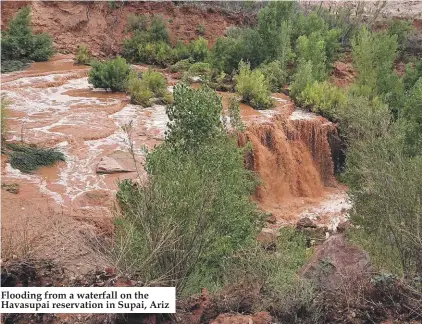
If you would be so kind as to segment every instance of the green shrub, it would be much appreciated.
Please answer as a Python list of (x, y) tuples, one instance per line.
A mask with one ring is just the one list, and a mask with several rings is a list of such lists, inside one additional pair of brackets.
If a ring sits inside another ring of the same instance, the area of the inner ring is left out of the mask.
[(272, 61), (272, 62), (265, 64), (263, 64), (259, 66), (259, 70), (263, 73), (270, 86), (270, 90), (273, 92), (278, 92), (282, 90), (287, 80), (287, 71), (283, 69), (282, 63), (279, 61)]
[(190, 67), (192, 64), (189, 59), (185, 59), (180, 61), (179, 61), (174, 64), (170, 67), (170, 71), (173, 73), (177, 72), (188, 71)]
[(199, 37), (199, 38), (195, 40), (190, 43), (191, 56), (194, 61), (197, 62), (203, 62), (207, 59), (209, 51), (208, 48), (208, 41), (202, 37)]
[(302, 62), (299, 64), (293, 77), (293, 81), (290, 87), (290, 91), (289, 93), (293, 98), (297, 98), (305, 89), (308, 86), (314, 82), (313, 74), (312, 72), (313, 68), (311, 60), (306, 62)]
[(92, 59), (92, 55), (87, 45), (83, 44), (78, 46), (76, 56), (76, 62), (79, 64), (85, 65), (89, 65), (90, 64)]
[(405, 126), (404, 130), (405, 136), (405, 150), (409, 155), (413, 156), (418, 155), (422, 155), (422, 77), (420, 77), (413, 87), (409, 90), (405, 99), (404, 104), (401, 110), (399, 115), (405, 122)]
[(385, 33), (376, 33), (368, 31), (364, 26), (352, 41), (352, 53), (355, 66), (359, 73), (356, 81), (358, 85), (366, 87), (371, 90), (373, 95), (385, 95), (392, 91), (393, 85), (393, 67), (397, 54), (397, 35), (390, 36)]
[(173, 49), (173, 55), (176, 60), (183, 60), (187, 59), (191, 57), (191, 50), (189, 45), (181, 41), (178, 41)]
[(395, 35), (397, 36), (398, 47), (401, 51), (404, 50), (407, 44), (409, 32), (412, 30), (412, 23), (406, 20), (402, 20), (394, 19), (388, 29), (388, 33), (390, 36)]
[(149, 32), (150, 32), (151, 38), (153, 41), (160, 42), (160, 41), (164, 42), (169, 43), (169, 36), (167, 27), (167, 23), (163, 16), (161, 15), (156, 15), (158, 16), (154, 16), (151, 20), (151, 24)]
[(422, 250), (421, 237), (422, 225), (420, 221), (422, 214), (422, 207), (420, 198), (422, 185), (420, 174), (422, 167), (422, 160), (420, 156), (416, 158), (407, 158), (403, 153), (403, 148), (397, 133), (392, 132), (382, 137), (374, 137), (355, 143), (349, 148), (347, 163), (347, 180), (354, 207), (351, 215), (353, 223), (360, 226), (361, 243), (371, 254), (377, 265), (381, 270), (410, 278), (422, 274), (422, 265), (421, 258)]
[(152, 104), (151, 98), (156, 98), (161, 100), (166, 103), (170, 101), (170, 95), (167, 89), (167, 82), (165, 77), (161, 73), (149, 70), (146, 72), (142, 73), (142, 78), (140, 79), (136, 77), (130, 77), (128, 84), (128, 91), (131, 97), (131, 102), (135, 104), (139, 104), (145, 106), (151, 106)]
[(271, 94), (268, 83), (264, 75), (261, 71), (257, 70), (251, 70), (250, 65), (242, 62), (239, 65), (239, 74), (235, 77), (236, 85), (236, 91), (242, 96), (242, 100), (257, 109), (264, 109), (268, 108), (272, 106)]
[(30, 12), (30, 7), (23, 7), (16, 15), (9, 24), (8, 29), (2, 32), (1, 46), (2, 50), (1, 56), (2, 60), (20, 60), (47, 61), (53, 54), (52, 38), (46, 33), (38, 34), (33, 34), (30, 24), (31, 24)]
[(202, 36), (205, 35), (205, 26), (202, 24), (201, 23), (198, 27), (198, 34)]
[(258, 31), (250, 28), (246, 29), (234, 28), (229, 32), (227, 37), (222, 37), (218, 38), (210, 54), (210, 60), (212, 63), (213, 67), (220, 71), (223, 71), (230, 74), (237, 69), (239, 62), (242, 60), (250, 62), (251, 67), (253, 68), (259, 65), (263, 61), (262, 50), (263, 46)]
[(422, 77), (422, 60), (420, 60), (415, 63), (417, 64), (408, 63), (406, 66), (405, 74), (403, 79), (405, 91), (409, 90), (414, 86), (418, 79)]
[(312, 62), (312, 71), (313, 79), (319, 81), (324, 80), (327, 74), (327, 70), (325, 48), (325, 42), (320, 38), (318, 34), (313, 33), (308, 37), (304, 35), (300, 36), (297, 40), (296, 46), (296, 50), (299, 64), (298, 63), (298, 67), (300, 67), (306, 62)]
[(130, 14), (127, 19), (127, 24), (126, 28), (128, 32), (135, 31), (146, 31), (148, 28), (149, 21), (148, 17), (144, 15)]
[(202, 87), (197, 90), (183, 84), (178, 84), (174, 89), (174, 103), (166, 109), (170, 122), (168, 126), (170, 131), (167, 135), (166, 141), (170, 143), (174, 146), (182, 146), (184, 149), (195, 148), (207, 139), (211, 139), (217, 137), (223, 130), (220, 119), (222, 108), (221, 97), (216, 94), (215, 91), (207, 87)]
[(128, 79), (130, 72), (130, 66), (127, 64), (125, 59), (118, 56), (114, 59), (105, 62), (95, 61), (92, 64), (92, 68), (89, 72), (88, 82), (92, 84), (96, 88), (103, 88), (107, 90), (116, 91), (125, 91), (127, 84)]
[[(315, 292), (311, 283), (298, 277), (297, 273), (308, 259), (308, 252), (306, 248), (306, 237), (292, 228), (286, 227), (280, 229), (280, 235), (276, 243), (276, 249), (272, 251), (265, 250), (256, 243), (240, 251), (225, 263), (224, 282), (226, 287), (243, 287), (257, 292), (253, 299), (248, 299), (252, 304), (249, 311), (268, 310), (278, 323), (320, 323), (321, 311), (317, 301)], [(240, 291), (239, 301), (243, 300), (251, 291)], [(221, 312), (235, 312), (239, 309), (222, 308)]]
[[(168, 107), (167, 113), (170, 119), (170, 128), (164, 143), (147, 156), (146, 169), (148, 173), (148, 181), (137, 186), (127, 180), (120, 183), (118, 197), (123, 215), (117, 220), (116, 235), (116, 254), (119, 268), (126, 273), (137, 274), (143, 282), (148, 284), (176, 286), (178, 295), (184, 294), (188, 283), (189, 292), (199, 292), (206, 282), (215, 282), (221, 280), (223, 268), (221, 262), (242, 247), (254, 241), (256, 210), (248, 198), (255, 186), (250, 172), (244, 168), (244, 154), (231, 137), (225, 134), (220, 118), (222, 108), (221, 99), (213, 90), (205, 88), (196, 90), (180, 83), (174, 89), (174, 104)], [(200, 274), (201, 280), (192, 285), (192, 274)]]
[(305, 88), (297, 97), (297, 101), (302, 105), (310, 108), (313, 112), (321, 114), (333, 120), (339, 107), (344, 105), (346, 100), (346, 95), (343, 89), (337, 87), (333, 85), (326, 81), (322, 82), (315, 81), (311, 84), (308, 84)]
[(7, 147), (10, 158), (10, 162), (12, 167), (21, 171), (25, 173), (29, 173), (43, 166), (50, 166), (54, 165), (57, 161), (65, 161), (65, 157), (63, 153), (54, 149), (50, 149), (40, 148), (34, 146), (30, 146), (21, 144), (8, 144)]

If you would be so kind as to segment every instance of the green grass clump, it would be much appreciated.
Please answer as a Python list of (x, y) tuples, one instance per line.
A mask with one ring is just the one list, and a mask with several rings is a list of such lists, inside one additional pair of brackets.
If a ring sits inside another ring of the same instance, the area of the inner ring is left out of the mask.
[(25, 173), (29, 173), (43, 166), (50, 166), (54, 165), (57, 161), (65, 161), (65, 157), (63, 153), (54, 149), (43, 148), (21, 144), (8, 144), (9, 153), (11, 166)]

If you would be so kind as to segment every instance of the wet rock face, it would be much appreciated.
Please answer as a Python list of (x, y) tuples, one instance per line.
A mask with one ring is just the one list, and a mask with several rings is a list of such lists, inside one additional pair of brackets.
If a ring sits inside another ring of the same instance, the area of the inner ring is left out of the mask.
[(338, 234), (330, 237), (319, 247), (309, 262), (304, 267), (301, 272), (302, 276), (308, 279), (314, 280), (320, 290), (327, 291), (335, 292), (341, 286), (357, 284), (367, 281), (372, 271), (372, 266), (368, 254), (357, 247), (347, 243), (343, 234)]

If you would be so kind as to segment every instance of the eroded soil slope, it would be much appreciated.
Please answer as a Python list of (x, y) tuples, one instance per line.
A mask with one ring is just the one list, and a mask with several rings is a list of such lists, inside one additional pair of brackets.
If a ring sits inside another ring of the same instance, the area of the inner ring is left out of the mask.
[(205, 31), (204, 37), (210, 41), (210, 47), (218, 36), (222, 35), (229, 26), (248, 23), (251, 19), (248, 15), (240, 13), (232, 14), (211, 8), (205, 9), (190, 5), (183, 5), (176, 2), (128, 2), (116, 8), (112, 8), (107, 1), (26, 1), (19, 2), (9, 1), (1, 3), (2, 19), (1, 23), (2, 29), (6, 27), (8, 22), (23, 6), (30, 5), (32, 9), (32, 23), (35, 32), (46, 32), (53, 36), (55, 48), (62, 53), (74, 52), (79, 43), (88, 44), (95, 56), (103, 56), (115, 54), (120, 50), (123, 40), (127, 34), (125, 30), (127, 18), (130, 14), (156, 15), (161, 14), (167, 19), (171, 40), (190, 40), (199, 37), (198, 27), (202, 25)]

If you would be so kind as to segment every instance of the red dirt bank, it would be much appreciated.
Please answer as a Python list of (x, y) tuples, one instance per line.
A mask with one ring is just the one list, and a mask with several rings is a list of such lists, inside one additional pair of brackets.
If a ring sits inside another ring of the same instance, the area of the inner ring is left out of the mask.
[(216, 38), (222, 35), (230, 25), (241, 25), (250, 21), (250, 17), (243, 13), (232, 14), (213, 8), (204, 9), (197, 6), (183, 4), (172, 2), (128, 2), (113, 10), (107, 2), (81, 1), (54, 2), (50, 1), (2, 1), (1, 6), (1, 26), (3, 30), (20, 8), (29, 5), (32, 9), (32, 23), (35, 32), (46, 32), (53, 36), (55, 48), (62, 53), (74, 52), (80, 43), (88, 44), (94, 55), (105, 56), (115, 54), (119, 51), (126, 35), (125, 30), (127, 18), (130, 14), (139, 14), (152, 15), (162, 14), (167, 19), (171, 40), (190, 40), (198, 37), (198, 26), (203, 25), (205, 29), (204, 37), (208, 39), (211, 45), (215, 42)]

